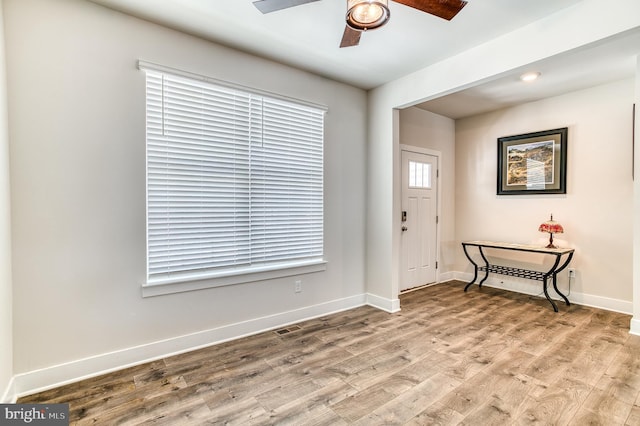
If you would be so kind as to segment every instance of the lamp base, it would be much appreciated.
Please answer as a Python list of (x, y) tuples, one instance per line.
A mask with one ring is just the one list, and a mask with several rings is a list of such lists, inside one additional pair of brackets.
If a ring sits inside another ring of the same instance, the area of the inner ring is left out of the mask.
[(550, 232), (549, 234), (550, 236), (549, 243), (545, 248), (557, 249), (558, 247), (553, 244), (553, 233)]
[(547, 248), (556, 249), (560, 247), (554, 245), (551, 243), (549, 244), (544, 248)]

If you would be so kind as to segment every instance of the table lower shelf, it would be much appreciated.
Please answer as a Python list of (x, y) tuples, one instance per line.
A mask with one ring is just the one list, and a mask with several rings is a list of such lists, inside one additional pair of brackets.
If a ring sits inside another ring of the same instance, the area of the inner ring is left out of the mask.
[(488, 267), (484, 266), (478, 267), (478, 270), (485, 272), (488, 270), (489, 273), (494, 273), (502, 275), (511, 276), (533, 280), (544, 281), (546, 273), (539, 271), (523, 269), (499, 265), (489, 265)]

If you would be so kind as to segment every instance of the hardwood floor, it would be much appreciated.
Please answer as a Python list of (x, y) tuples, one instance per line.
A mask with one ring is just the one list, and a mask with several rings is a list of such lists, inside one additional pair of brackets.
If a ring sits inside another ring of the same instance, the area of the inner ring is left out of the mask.
[(640, 337), (628, 334), (630, 316), (581, 306), (561, 307), (557, 315), (546, 300), (489, 288), (474, 287), (464, 294), (461, 282), (449, 282), (401, 295), (402, 311), (392, 315), (367, 306), (297, 324), (283, 331), (266, 333), (169, 358), (22, 398), (19, 402), (70, 403), (71, 424), (160, 424), (181, 425), (185, 424), (398, 425), (503, 425), (507, 424), (640, 425)]

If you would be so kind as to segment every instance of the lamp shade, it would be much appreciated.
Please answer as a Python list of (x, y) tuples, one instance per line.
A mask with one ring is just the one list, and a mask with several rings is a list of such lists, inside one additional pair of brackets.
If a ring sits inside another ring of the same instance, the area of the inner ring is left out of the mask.
[(550, 234), (550, 238), (549, 243), (545, 248), (559, 248), (553, 244), (553, 234), (563, 233), (564, 231), (562, 225), (557, 222), (553, 220), (553, 216), (551, 213), (550, 219), (539, 226), (539, 232), (546, 232)]
[(563, 233), (564, 231), (562, 225), (552, 219), (543, 223), (539, 226), (539, 231), (542, 232), (546, 232), (554, 234)]

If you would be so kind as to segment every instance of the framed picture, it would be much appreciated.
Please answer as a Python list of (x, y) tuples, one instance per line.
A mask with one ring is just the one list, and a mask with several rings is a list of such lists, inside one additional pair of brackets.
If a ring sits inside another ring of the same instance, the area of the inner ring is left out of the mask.
[(538, 194), (566, 194), (567, 139), (568, 127), (557, 129), (498, 138), (498, 156), (497, 195)]

